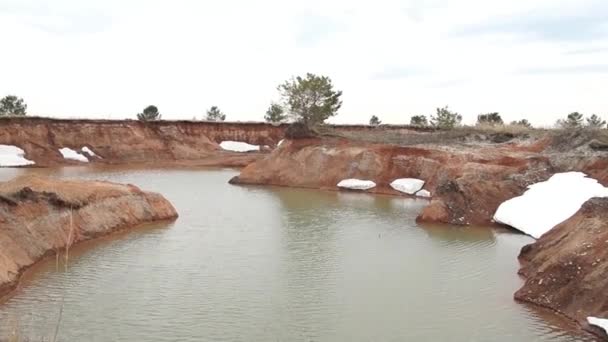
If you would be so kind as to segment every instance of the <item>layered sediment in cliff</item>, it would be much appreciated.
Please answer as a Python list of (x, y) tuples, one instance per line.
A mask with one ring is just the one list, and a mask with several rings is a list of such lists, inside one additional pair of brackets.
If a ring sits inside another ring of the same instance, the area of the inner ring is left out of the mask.
[(515, 295), (516, 299), (545, 307), (565, 315), (577, 321), (584, 328), (608, 340), (608, 335), (601, 329), (587, 324), (587, 317), (608, 318), (608, 247), (608, 198), (594, 198), (585, 203), (579, 212), (566, 221), (553, 228), (534, 243), (526, 246), (522, 250), (519, 257), (522, 266), (519, 272), (526, 280), (525, 284)]
[[(591, 151), (588, 146), (594, 135), (587, 133), (587, 139), (575, 147), (570, 146), (563, 151), (558, 150), (558, 144), (564, 137), (541, 136), (521, 139), (511, 136), (509, 141), (496, 143), (476, 137), (474, 141), (462, 141), (443, 143), (431, 140), (436, 133), (424, 133), (410, 132), (403, 135), (405, 141), (412, 140), (406, 146), (394, 144), (383, 144), (343, 138), (313, 138), (288, 140), (269, 155), (245, 167), (239, 176), (231, 181), (237, 184), (262, 184), (338, 190), (337, 184), (342, 180), (351, 178), (374, 181), (378, 186), (366, 191), (372, 193), (401, 194), (389, 187), (391, 182), (400, 178), (417, 178), (425, 181), (424, 189), (430, 191), (432, 196), (431, 203), (419, 216), (419, 221), (438, 222), (456, 224), (489, 224), (500, 203), (523, 193), (529, 185), (548, 179), (553, 173), (568, 171), (582, 171), (597, 179), (604, 184), (608, 184), (607, 153)], [(432, 141), (422, 143), (416, 141)]]
[(0, 144), (15, 146), (25, 151), (25, 157), (34, 162), (36, 166), (48, 166), (80, 163), (66, 158), (59, 151), (65, 147), (80, 153), (85, 146), (96, 155), (83, 154), (90, 162), (101, 163), (188, 163), (202, 165), (244, 166), (260, 157), (261, 153), (237, 153), (222, 150), (218, 144), (223, 141), (239, 141), (262, 146), (275, 146), (283, 136), (285, 127), (261, 123), (225, 123), (190, 121), (169, 121), (147, 122), (124, 120), (60, 120), (41, 118), (1, 118), (0, 123)]
[(68, 247), (76, 243), (148, 222), (174, 219), (178, 216), (173, 206), (159, 194), (142, 191), (135, 186), (95, 181), (63, 181), (33, 176), (27, 176), (0, 184), (0, 297), (11, 291), (16, 285), (23, 271), (47, 255), (63, 252)]

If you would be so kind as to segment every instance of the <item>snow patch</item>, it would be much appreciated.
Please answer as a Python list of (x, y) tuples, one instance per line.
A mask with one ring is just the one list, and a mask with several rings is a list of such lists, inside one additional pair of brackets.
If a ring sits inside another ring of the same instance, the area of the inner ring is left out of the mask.
[(35, 164), (33, 161), (29, 160), (24, 157), (25, 153), (21, 148), (11, 145), (4, 145), (0, 144), (0, 167), (4, 167), (23, 166)]
[(589, 324), (602, 328), (607, 334), (608, 332), (608, 319), (605, 319), (593, 317), (588, 317), (587, 320)]
[(356, 190), (367, 190), (375, 187), (376, 183), (372, 181), (368, 180), (352, 179), (344, 179), (337, 184), (338, 187), (351, 189)]
[(587, 200), (594, 197), (608, 197), (608, 190), (594, 179), (586, 177), (585, 173), (577, 172), (556, 173), (545, 182), (541, 182), (531, 185), (523, 195), (507, 200), (500, 205), (494, 216), (494, 221), (508, 225), (525, 233), (537, 239), (554, 227), (574, 215)]
[(86, 163), (90, 161), (83, 155), (76, 151), (66, 147), (59, 149), (59, 151), (62, 155), (64, 159), (74, 160)]
[(390, 185), (395, 190), (406, 193), (412, 195), (421, 190), (424, 185), (425, 181), (419, 179), (411, 178), (400, 178), (402, 179), (397, 179), (393, 181)]
[(90, 155), (91, 156), (100, 158), (102, 157), (100, 157), (94, 153), (91, 149), (86, 146), (85, 146), (81, 148), (81, 151), (86, 153)]
[(281, 145), (284, 141), (284, 139), (283, 139), (279, 141), (277, 145), (277, 147), (281, 146)]
[(429, 191), (422, 189), (423, 190), (419, 190), (415, 195), (419, 197), (428, 198), (432, 197), (431, 196), (431, 193)]
[(240, 152), (259, 151), (260, 149), (261, 148), (257, 145), (252, 145), (244, 142), (232, 141), (223, 141), (220, 143), (220, 147), (225, 150), (236, 152)]

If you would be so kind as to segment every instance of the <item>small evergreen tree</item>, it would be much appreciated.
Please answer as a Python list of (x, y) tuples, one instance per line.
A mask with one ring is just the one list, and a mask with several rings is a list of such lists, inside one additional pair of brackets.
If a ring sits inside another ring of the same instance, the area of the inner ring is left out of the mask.
[(309, 73), (304, 77), (299, 76), (279, 85), (278, 89), (282, 96), (288, 112), (297, 122), (301, 122), (310, 127), (315, 125), (324, 123), (328, 118), (336, 115), (342, 104), (340, 98), (343, 92), (334, 90), (332, 82), (330, 78), (325, 76), (319, 76)]
[(285, 121), (287, 119), (287, 115), (284, 112), (283, 108), (279, 104), (273, 103), (272, 103), (266, 112), (265, 116), (264, 117), (265, 121), (270, 122), (277, 123)]
[(221, 112), (217, 106), (213, 106), (207, 111), (206, 116), (206, 120), (209, 121), (225, 121), (226, 117), (226, 115)]
[(601, 118), (595, 114), (591, 115), (591, 117), (585, 119), (587, 120), (586, 126), (590, 128), (604, 128), (606, 125), (606, 121)]
[(369, 125), (373, 126), (377, 126), (381, 124), (381, 120), (375, 115), (374, 115), (370, 118), (369, 123)]
[(557, 121), (557, 126), (561, 127), (566, 129), (577, 128), (581, 127), (583, 124), (583, 114), (582, 114), (578, 112), (574, 112), (569, 114), (565, 120), (561, 120), (561, 119)]
[(510, 125), (526, 127), (527, 128), (532, 128), (532, 126), (527, 119), (521, 119), (523, 120), (516, 121), (512, 121), (510, 124)]
[(138, 113), (137, 116), (138, 120), (143, 121), (154, 121), (159, 120), (161, 119), (161, 115), (159, 112), (157, 107), (153, 105), (150, 105), (145, 108), (142, 113)]
[(450, 129), (460, 125), (462, 120), (462, 116), (455, 112), (450, 111), (446, 105), (444, 108), (436, 108), (436, 116), (431, 116), (431, 124), (436, 127)]
[(503, 125), (503, 121), (499, 113), (496, 112), (492, 113), (482, 114), (478, 115), (477, 124), (478, 125), (491, 125), (489, 126)]
[(1, 99), (0, 100), (0, 116), (26, 116), (27, 106), (23, 99), (13, 95), (8, 95)]
[(428, 126), (428, 121), (426, 116), (424, 115), (414, 115), (416, 116), (412, 116), (410, 120), (410, 125), (422, 127), (424, 127)]

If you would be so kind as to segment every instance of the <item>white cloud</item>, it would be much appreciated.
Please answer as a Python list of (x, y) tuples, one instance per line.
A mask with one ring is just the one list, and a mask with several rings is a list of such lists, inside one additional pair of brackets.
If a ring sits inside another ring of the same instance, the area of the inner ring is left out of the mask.
[[(313, 1), (293, 3), (275, 0), (249, 1), (244, 0), (208, 1), (182, 0), (169, 1), (117, 0), (96, 1), (56, 0), (52, 6), (33, 0), (0, 0), (0, 36), (3, 46), (0, 62), (3, 67), (0, 94), (14, 93), (26, 99), (30, 113), (43, 115), (122, 118), (132, 117), (148, 104), (156, 104), (166, 119), (201, 117), (209, 106), (217, 105), (233, 120), (260, 120), (268, 104), (277, 97), (276, 86), (293, 75), (311, 72), (329, 75), (343, 94), (344, 105), (334, 122), (366, 122), (373, 113), (388, 123), (406, 123), (413, 114), (431, 114), (435, 108), (448, 104), (471, 123), (479, 112), (499, 111), (507, 121), (525, 117), (536, 124), (550, 124), (571, 110), (608, 116), (608, 98), (605, 94), (606, 67), (608, 28), (599, 18), (608, 17), (608, 7), (597, 0), (570, 0), (557, 2), (548, 0), (498, 2), (477, 0), (393, 1)], [(562, 24), (566, 26), (568, 34), (564, 36)]]

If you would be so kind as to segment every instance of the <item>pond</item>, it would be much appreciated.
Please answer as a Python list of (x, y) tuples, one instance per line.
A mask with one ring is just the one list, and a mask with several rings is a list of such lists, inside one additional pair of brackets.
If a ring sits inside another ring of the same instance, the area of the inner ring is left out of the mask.
[(58, 326), (58, 341), (469, 341), (581, 341), (564, 321), (555, 316), (514, 302), (513, 294), (523, 283), (517, 275), (519, 250), (533, 239), (510, 231), (481, 227), (418, 226), (414, 219), (427, 202), (420, 200), (363, 194), (268, 187), (242, 187), (229, 185), (227, 181), (239, 172), (226, 169), (149, 169), (70, 167), (55, 169), (0, 169), (0, 181), (25, 173), (38, 173), (64, 178), (101, 179), (138, 185), (143, 189), (162, 193), (174, 204), (181, 217), (173, 223), (139, 228), (75, 248), (71, 254), (67, 270), (57, 265), (54, 258), (44, 261), (25, 277), (22, 288), (0, 307), (0, 336), (6, 336), (15, 329), (23, 339), (49, 340)]

